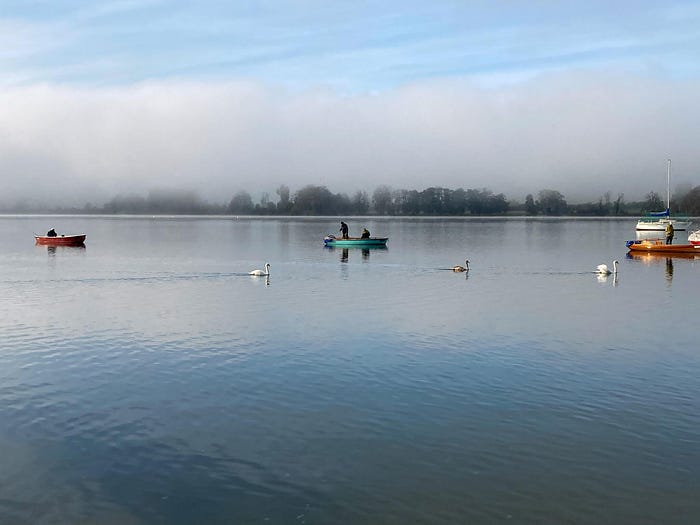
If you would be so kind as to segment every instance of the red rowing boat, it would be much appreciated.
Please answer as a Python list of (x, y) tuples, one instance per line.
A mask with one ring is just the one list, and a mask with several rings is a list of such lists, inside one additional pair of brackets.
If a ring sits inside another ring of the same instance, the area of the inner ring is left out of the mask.
[(35, 235), (35, 240), (37, 245), (60, 246), (79, 246), (83, 245), (86, 238), (86, 234), (81, 234), (77, 235), (44, 236)]

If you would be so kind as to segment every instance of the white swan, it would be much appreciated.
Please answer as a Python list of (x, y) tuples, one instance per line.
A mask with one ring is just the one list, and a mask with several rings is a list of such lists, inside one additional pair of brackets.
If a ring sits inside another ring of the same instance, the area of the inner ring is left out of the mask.
[(613, 264), (613, 270), (611, 271), (606, 264), (601, 264), (597, 266), (597, 270), (596, 273), (604, 275), (615, 274), (617, 274), (618, 261), (614, 259)]
[(256, 276), (268, 276), (270, 275), (269, 271), (270, 267), (270, 263), (266, 263), (265, 266), (265, 271), (257, 269), (249, 272), (249, 275)]
[(464, 272), (469, 271), (469, 260), (466, 260), (465, 263), (466, 266), (465, 267), (461, 266), (455, 266), (451, 268), (453, 272)]

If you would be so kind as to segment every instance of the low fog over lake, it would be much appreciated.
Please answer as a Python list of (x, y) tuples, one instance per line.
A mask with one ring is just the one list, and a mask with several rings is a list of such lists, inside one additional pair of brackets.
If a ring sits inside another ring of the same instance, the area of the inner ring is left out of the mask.
[(697, 82), (677, 81), (663, 86), (653, 79), (618, 75), (569, 73), (547, 75), (520, 85), (488, 89), (478, 88), (468, 81), (419, 82), (380, 93), (343, 96), (324, 90), (291, 92), (243, 82), (194, 83), (150, 82), (119, 88), (67, 88), (53, 85), (0, 89), (4, 105), (0, 118), (0, 173), (3, 179), (3, 205), (23, 200), (64, 205), (102, 204), (114, 195), (130, 192), (143, 193), (156, 187), (196, 190), (204, 199), (225, 203), (239, 190), (273, 193), (281, 183), (295, 190), (306, 184), (326, 185), (334, 192), (372, 191), (378, 184), (421, 189), (430, 186), (487, 188), (517, 200), (546, 187), (563, 192), (571, 203), (594, 199), (607, 191), (638, 201), (651, 190), (665, 193), (667, 157), (673, 158), (673, 184), (699, 184), (700, 153), (693, 142), (700, 134), (700, 105), (696, 104)]

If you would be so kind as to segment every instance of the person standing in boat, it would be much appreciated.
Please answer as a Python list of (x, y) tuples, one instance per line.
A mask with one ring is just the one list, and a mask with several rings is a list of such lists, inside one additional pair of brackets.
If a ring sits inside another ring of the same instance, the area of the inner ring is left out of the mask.
[(57, 233), (56, 232), (53, 228), (48, 231), (46, 236), (49, 237), (57, 237)]
[(344, 239), (348, 239), (348, 226), (345, 222), (341, 221), (340, 231), (342, 234), (342, 238)]
[(674, 235), (674, 228), (671, 222), (669, 222), (666, 226), (665, 230), (666, 238), (666, 244), (668, 245), (672, 244), (673, 239)]
[(362, 239), (366, 239), (370, 238), (370, 231), (365, 228), (363, 228), (361, 236)]

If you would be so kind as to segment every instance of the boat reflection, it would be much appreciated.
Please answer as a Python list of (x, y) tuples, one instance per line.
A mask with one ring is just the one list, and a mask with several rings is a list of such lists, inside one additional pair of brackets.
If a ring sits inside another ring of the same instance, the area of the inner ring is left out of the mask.
[(631, 251), (626, 254), (626, 259), (641, 261), (650, 264), (658, 264), (667, 259), (700, 259), (700, 253), (684, 253), (680, 252), (676, 253), (670, 252), (660, 252), (656, 253), (644, 252), (631, 252)]
[(668, 285), (672, 283), (674, 275), (675, 264), (674, 259), (683, 259), (700, 260), (700, 254), (686, 254), (682, 253), (674, 254), (652, 254), (648, 253), (642, 254), (636, 254), (628, 253), (626, 258), (633, 260), (639, 261), (646, 265), (653, 265), (664, 266), (664, 273), (665, 279)]
[(360, 251), (363, 261), (369, 261), (371, 251), (387, 251), (389, 247), (385, 246), (368, 246), (346, 247), (339, 248), (334, 246), (329, 246), (327, 245), (323, 248), (330, 251), (340, 250), (340, 262), (347, 263), (349, 260), (349, 255), (351, 251)]
[[(79, 244), (81, 245), (69, 246), (46, 246), (48, 256), (55, 256), (59, 252), (71, 252), (75, 253), (82, 252), (86, 250), (86, 244)], [(36, 246), (41, 246), (40, 244)]]

